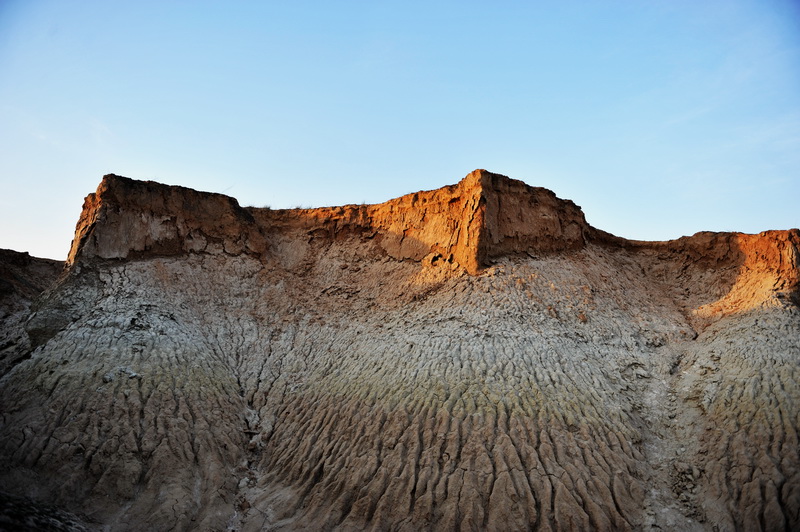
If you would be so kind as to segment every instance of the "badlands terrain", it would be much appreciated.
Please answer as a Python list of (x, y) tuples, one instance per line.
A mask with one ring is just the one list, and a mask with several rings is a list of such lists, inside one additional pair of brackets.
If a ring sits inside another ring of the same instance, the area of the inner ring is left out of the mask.
[(382, 204), (287, 210), (243, 208), (231, 197), (109, 175), (86, 200), (65, 265), (8, 251), (0, 254), (0, 492), (0, 528), (28, 520), (67, 530), (679, 530), (683, 531), (800, 530), (800, 231), (795, 229), (757, 234), (702, 233), (668, 242), (628, 241), (589, 226), (578, 206), (543, 189), (478, 169), (453, 186), (407, 195)]

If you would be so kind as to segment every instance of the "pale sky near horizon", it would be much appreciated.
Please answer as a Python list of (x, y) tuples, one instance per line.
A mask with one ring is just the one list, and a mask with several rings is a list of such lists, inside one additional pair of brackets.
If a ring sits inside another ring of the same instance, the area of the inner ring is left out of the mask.
[(755, 232), (800, 226), (797, 204), (800, 197), (800, 3), (794, 0), (454, 2), (346, 1), (337, 2), (33, 1), (0, 0), (0, 247), (64, 260), (83, 201), (107, 172), (228, 194), (243, 204), (279, 208), (381, 202), (406, 193), (453, 184), (476, 167), (549, 188), (581, 206), (590, 224), (628, 239), (665, 240), (703, 230)]

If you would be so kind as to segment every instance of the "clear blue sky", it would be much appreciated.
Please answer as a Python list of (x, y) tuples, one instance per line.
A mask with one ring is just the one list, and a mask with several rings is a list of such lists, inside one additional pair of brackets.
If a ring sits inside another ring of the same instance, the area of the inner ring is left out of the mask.
[(1, 0), (0, 17), (0, 246), (52, 258), (65, 258), (83, 200), (107, 172), (233, 195), (244, 205), (287, 207), (380, 202), (406, 193), (455, 183), (474, 168), (483, 168), (550, 189), (582, 206), (590, 224), (624, 237), (660, 241), (703, 230), (759, 231), (800, 227), (800, 5), (790, 0), (455, 2), (378, 1), (304, 2), (89, 1)]

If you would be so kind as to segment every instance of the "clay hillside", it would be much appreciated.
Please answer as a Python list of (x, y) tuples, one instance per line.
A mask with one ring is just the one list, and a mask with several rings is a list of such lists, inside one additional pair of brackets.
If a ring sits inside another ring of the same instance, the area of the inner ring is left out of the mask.
[(0, 255), (2, 319), (0, 401), (0, 528), (23, 522), (95, 530), (538, 530), (678, 530), (683, 531), (800, 530), (800, 231), (795, 229), (757, 234), (702, 233), (668, 242), (630, 242), (589, 226), (578, 206), (546, 190), (478, 169), (454, 186), (408, 195), (377, 205), (285, 210), (245, 208), (229, 197), (110, 175), (87, 197), (66, 265), (9, 252)]

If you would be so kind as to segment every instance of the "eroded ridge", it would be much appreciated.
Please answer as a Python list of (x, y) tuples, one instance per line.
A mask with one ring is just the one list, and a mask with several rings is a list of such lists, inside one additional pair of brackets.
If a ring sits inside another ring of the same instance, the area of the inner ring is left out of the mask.
[[(242, 208), (223, 196), (186, 192), (194, 207), (182, 213), (182, 189), (113, 178), (96, 194), (81, 217), (69, 273), (41, 299), (27, 325), (36, 350), (0, 382), (0, 482), (22, 496), (55, 502), (97, 524), (121, 529), (272, 530), (652, 530), (788, 530), (800, 528), (798, 432), (800, 313), (797, 308), (798, 230), (749, 235), (707, 233), (665, 243), (627, 242), (589, 227), (577, 207), (544, 190), (478, 170), (453, 187), (410, 195), (379, 205), (284, 211)], [(133, 232), (127, 250), (113, 230)], [(187, 234), (205, 247), (186, 248)], [(129, 186), (140, 196), (125, 204)]]
[(482, 170), (476, 170), (455, 185), (432, 191), (414, 193), (378, 205), (349, 205), (341, 207), (281, 210), (241, 208), (235, 199), (218, 194), (197, 192), (186, 188), (139, 181), (114, 175), (105, 176), (96, 192), (87, 196), (68, 262), (73, 263), (80, 258), (123, 259), (130, 257), (179, 255), (193, 252), (237, 254), (244, 252), (258, 256), (267, 253), (272, 240), (293, 229), (302, 229), (318, 237), (340, 238), (354, 232), (375, 238), (382, 250), (394, 258), (433, 262), (442, 260), (459, 265), (474, 274), (494, 259), (511, 253), (560, 251), (580, 248), (585, 242), (589, 229), (579, 208), (569, 201), (558, 199), (551, 191)]

